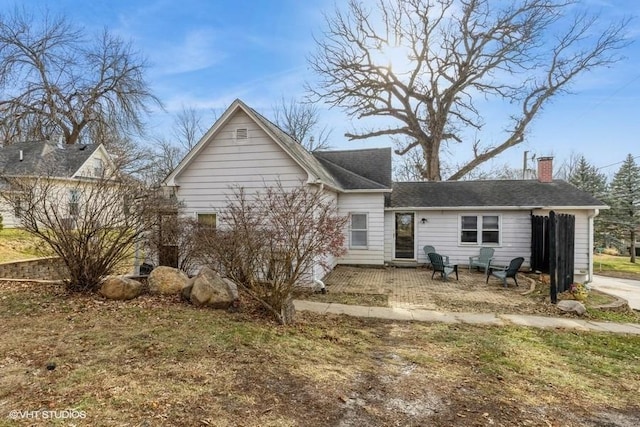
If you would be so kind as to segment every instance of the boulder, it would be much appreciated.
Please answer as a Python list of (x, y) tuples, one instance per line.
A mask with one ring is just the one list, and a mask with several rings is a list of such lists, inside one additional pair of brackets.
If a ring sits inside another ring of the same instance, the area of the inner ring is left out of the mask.
[(233, 306), (238, 297), (237, 286), (231, 281), (227, 279), (223, 279), (217, 272), (205, 266), (194, 279), (190, 295), (190, 301), (197, 306), (205, 306), (214, 308), (227, 309)]
[(121, 276), (110, 276), (105, 279), (101, 285), (100, 292), (105, 298), (117, 300), (127, 300), (135, 298), (142, 293), (142, 284), (136, 280)]
[(584, 304), (578, 301), (574, 300), (560, 300), (557, 305), (558, 309), (565, 312), (574, 312), (580, 315), (584, 315), (586, 312), (586, 308)]
[(189, 279), (185, 273), (175, 268), (164, 266), (160, 266), (153, 269), (149, 275), (148, 280), (149, 289), (150, 293), (166, 295), (179, 294), (186, 285)]
[(193, 288), (193, 282), (196, 278), (191, 278), (183, 288), (181, 291), (181, 299), (185, 301), (189, 301), (190, 302), (191, 293)]

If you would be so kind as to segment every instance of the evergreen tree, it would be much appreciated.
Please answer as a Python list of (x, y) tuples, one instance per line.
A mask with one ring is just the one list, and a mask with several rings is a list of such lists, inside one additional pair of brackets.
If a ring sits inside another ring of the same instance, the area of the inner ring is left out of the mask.
[(635, 163), (633, 155), (629, 154), (614, 177), (611, 186), (610, 199), (611, 207), (611, 214), (618, 228), (624, 237), (628, 237), (630, 242), (631, 262), (635, 264), (635, 243), (637, 231), (640, 226), (640, 167)]
[(575, 168), (570, 173), (568, 179), (569, 182), (578, 188), (591, 194), (597, 198), (604, 198), (606, 194), (607, 180), (605, 174), (598, 172), (598, 169), (587, 161), (584, 156), (581, 156)]
[[(607, 179), (605, 174), (598, 172), (598, 169), (587, 161), (584, 156), (581, 156), (568, 173), (567, 180), (572, 184), (578, 188), (589, 193), (604, 202), (609, 203), (607, 195)], [(609, 210), (603, 210), (596, 218), (594, 222), (594, 237), (597, 246), (606, 246), (606, 237), (609, 232), (609, 228), (612, 221), (609, 214)]]

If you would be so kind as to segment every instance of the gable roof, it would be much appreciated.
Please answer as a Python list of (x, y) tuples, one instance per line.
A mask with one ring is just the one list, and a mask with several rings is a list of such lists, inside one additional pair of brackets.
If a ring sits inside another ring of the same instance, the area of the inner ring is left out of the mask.
[(66, 144), (59, 146), (51, 141), (39, 141), (37, 142), (20, 142), (0, 147), (0, 173), (10, 176), (47, 176), (63, 178), (72, 178), (97, 149), (101, 148), (101, 144), (84, 145), (80, 144)]
[(316, 151), (312, 153), (328, 171), (334, 176), (344, 189), (350, 190), (359, 189), (369, 189), (373, 190), (378, 189), (390, 189), (392, 184), (391, 175), (391, 148), (377, 148), (370, 149), (335, 151)]
[[(164, 181), (164, 185), (176, 185), (176, 180), (184, 169), (188, 166), (208, 142), (221, 130), (237, 111), (242, 111), (246, 114), (269, 136), (307, 173), (310, 179), (317, 183), (321, 183), (337, 191), (378, 190), (389, 191), (391, 180), (391, 149), (374, 149), (343, 151), (331, 151), (311, 153), (305, 149), (302, 145), (272, 122), (237, 98)], [(368, 165), (370, 170), (366, 171)], [(378, 171), (373, 169), (383, 169)]]
[(431, 209), (482, 208), (502, 208), (506, 209), (515, 208), (525, 209), (542, 208), (585, 208), (590, 209), (607, 208), (606, 205), (591, 195), (562, 180), (555, 180), (550, 183), (543, 183), (536, 180), (488, 180), (484, 181), (454, 181), (432, 182), (397, 182), (393, 184), (393, 191), (386, 199), (385, 204), (387, 208), (400, 208), (417, 207)]

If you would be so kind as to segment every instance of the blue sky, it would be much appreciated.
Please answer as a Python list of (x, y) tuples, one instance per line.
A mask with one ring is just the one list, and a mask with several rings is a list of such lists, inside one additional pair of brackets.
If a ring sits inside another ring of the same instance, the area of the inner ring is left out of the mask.
[[(332, 12), (334, 0), (209, 0), (60, 0), (26, 1), (29, 7), (46, 8), (51, 12), (64, 14), (91, 34), (105, 27), (131, 41), (146, 57), (149, 63), (148, 78), (153, 90), (164, 104), (166, 111), (156, 111), (150, 119), (156, 131), (167, 125), (173, 115), (184, 106), (202, 109), (208, 125), (235, 99), (239, 98), (268, 117), (272, 117), (272, 108), (282, 98), (303, 97), (305, 82), (315, 79), (305, 60), (314, 48), (313, 35), (321, 36), (324, 12)], [(531, 128), (525, 142), (507, 151), (494, 160), (494, 164), (508, 163), (516, 168), (521, 167), (524, 149), (539, 156), (553, 155), (559, 163), (572, 153), (580, 153), (607, 174), (612, 174), (627, 154), (640, 155), (640, 43), (636, 41), (622, 52), (627, 58), (614, 67), (583, 76), (572, 88), (576, 93), (559, 98), (549, 105)], [(360, 123), (351, 120), (340, 110), (319, 105), (323, 123), (333, 130), (330, 144), (337, 149), (390, 146), (391, 142), (382, 138), (352, 142), (347, 141), (343, 134)], [(607, 18), (637, 16), (630, 28), (630, 37), (634, 40), (640, 36), (640, 2), (636, 0), (582, 0), (583, 5)], [(463, 145), (451, 148), (452, 156), (464, 158), (469, 156), (469, 147)], [(0, 0), (0, 7), (6, 11), (16, 5), (15, 1)], [(490, 132), (484, 137), (490, 139), (495, 136)]]

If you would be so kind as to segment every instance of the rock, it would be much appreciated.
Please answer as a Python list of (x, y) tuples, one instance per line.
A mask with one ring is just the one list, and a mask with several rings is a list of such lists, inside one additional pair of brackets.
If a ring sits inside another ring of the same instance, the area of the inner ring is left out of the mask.
[(166, 295), (179, 294), (186, 285), (189, 279), (185, 273), (175, 268), (164, 266), (160, 266), (153, 269), (149, 275), (148, 280), (149, 289), (150, 293)]
[(190, 302), (191, 293), (193, 288), (193, 283), (195, 279), (194, 277), (187, 282), (187, 284), (182, 288), (181, 293), (181, 299), (185, 301), (189, 301)]
[(238, 299), (237, 286), (231, 281), (227, 279), (223, 279), (217, 272), (205, 266), (194, 279), (190, 295), (190, 301), (197, 306), (206, 306), (214, 308), (227, 309), (233, 306), (235, 301)]
[(122, 276), (110, 276), (105, 279), (101, 285), (100, 292), (105, 298), (117, 300), (127, 300), (135, 298), (142, 293), (142, 284), (135, 280)]
[(578, 314), (578, 315), (582, 315), (586, 313), (586, 308), (584, 304), (578, 301), (574, 300), (560, 300), (557, 305), (558, 309), (565, 312), (574, 312)]

